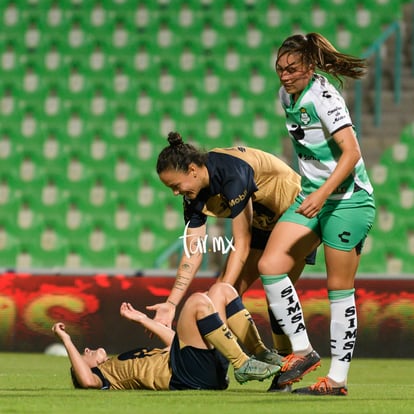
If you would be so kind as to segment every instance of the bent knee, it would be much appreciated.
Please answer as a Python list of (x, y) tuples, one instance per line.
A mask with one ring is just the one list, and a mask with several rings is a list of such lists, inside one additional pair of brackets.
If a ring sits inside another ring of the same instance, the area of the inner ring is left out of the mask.
[(211, 300), (207, 295), (206, 293), (200, 292), (196, 292), (191, 294), (191, 295), (186, 301), (184, 306), (190, 308), (194, 311), (198, 311), (207, 309), (211, 309), (212, 305), (212, 301)]
[(258, 265), (258, 270), (261, 275), (266, 275), (284, 273), (288, 273), (293, 267), (295, 262), (293, 258), (288, 255), (283, 255), (285, 256), (279, 255), (278, 257), (269, 255), (268, 257), (263, 257), (259, 260)]
[(222, 294), (234, 293), (237, 294), (237, 292), (234, 287), (230, 284), (226, 282), (218, 282), (214, 284), (209, 288), (209, 294), (218, 292)]
[(259, 259), (258, 264), (258, 268), (259, 274), (263, 275), (264, 274), (269, 274), (273, 272), (275, 268), (275, 264), (273, 260), (269, 260), (269, 258), (264, 255)]

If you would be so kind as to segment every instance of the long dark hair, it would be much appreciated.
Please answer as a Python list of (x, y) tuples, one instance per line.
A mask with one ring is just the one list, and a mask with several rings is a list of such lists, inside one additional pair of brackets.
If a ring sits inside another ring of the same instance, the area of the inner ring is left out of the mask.
[(184, 143), (179, 132), (170, 132), (168, 135), (169, 146), (165, 147), (160, 153), (158, 157), (156, 168), (158, 175), (164, 171), (171, 170), (187, 172), (190, 164), (193, 163), (200, 167), (206, 164), (207, 158), (207, 153), (199, 150), (192, 145)]
[(277, 53), (276, 65), (281, 55), (296, 53), (301, 55), (303, 64), (308, 66), (313, 65), (318, 69), (325, 73), (333, 76), (339, 83), (342, 87), (343, 83), (341, 76), (357, 79), (361, 78), (365, 75), (367, 67), (366, 60), (350, 55), (339, 52), (325, 37), (318, 33), (311, 32), (305, 35), (299, 34), (293, 35), (284, 40)]

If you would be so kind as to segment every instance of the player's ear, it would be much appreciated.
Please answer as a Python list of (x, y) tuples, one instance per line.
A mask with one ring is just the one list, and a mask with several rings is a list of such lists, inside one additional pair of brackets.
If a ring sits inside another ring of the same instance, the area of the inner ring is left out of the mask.
[(194, 174), (192, 175), (196, 174), (197, 170), (197, 167), (195, 163), (191, 162), (188, 167), (188, 174)]

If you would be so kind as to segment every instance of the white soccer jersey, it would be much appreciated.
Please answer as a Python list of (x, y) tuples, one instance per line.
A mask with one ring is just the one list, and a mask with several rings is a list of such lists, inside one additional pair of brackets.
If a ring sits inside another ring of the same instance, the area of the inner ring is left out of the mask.
[[(352, 126), (352, 122), (347, 108), (343, 98), (333, 85), (331, 85), (325, 77), (315, 74), (307, 87), (295, 103), (282, 86), (279, 94), (286, 117), (286, 125), (297, 155), (299, 172), (302, 177), (302, 192), (306, 196), (319, 188), (333, 172), (341, 155), (341, 151), (332, 137), (334, 133), (347, 126)], [(356, 185), (371, 194), (373, 190), (366, 171), (362, 157), (356, 165), (351, 175), (330, 195), (329, 199), (345, 199), (350, 198)]]

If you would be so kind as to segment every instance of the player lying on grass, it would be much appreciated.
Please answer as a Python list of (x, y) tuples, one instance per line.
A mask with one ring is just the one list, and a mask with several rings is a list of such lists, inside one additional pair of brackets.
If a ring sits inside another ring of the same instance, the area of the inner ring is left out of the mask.
[[(66, 331), (64, 323), (59, 322), (54, 325), (52, 330), (65, 346), (72, 366), (71, 371), (73, 383), (78, 388), (113, 389), (181, 390), (188, 389), (207, 389), (222, 390), (228, 388), (227, 370), (231, 362), (236, 380), (241, 383), (251, 380), (261, 381), (278, 373), (280, 369), (280, 357), (263, 344), (251, 315), (245, 308), (235, 289), (227, 283), (219, 283), (212, 286), (207, 293), (193, 293), (184, 304), (178, 319), (176, 332), (135, 309), (130, 303), (121, 303), (120, 312), (123, 317), (141, 325), (148, 331), (159, 337), (167, 347), (163, 349), (138, 348), (111, 358), (107, 354), (103, 348), (92, 350), (87, 347), (81, 355)], [(241, 342), (247, 351), (255, 357), (249, 357), (242, 349), (237, 340)]]

